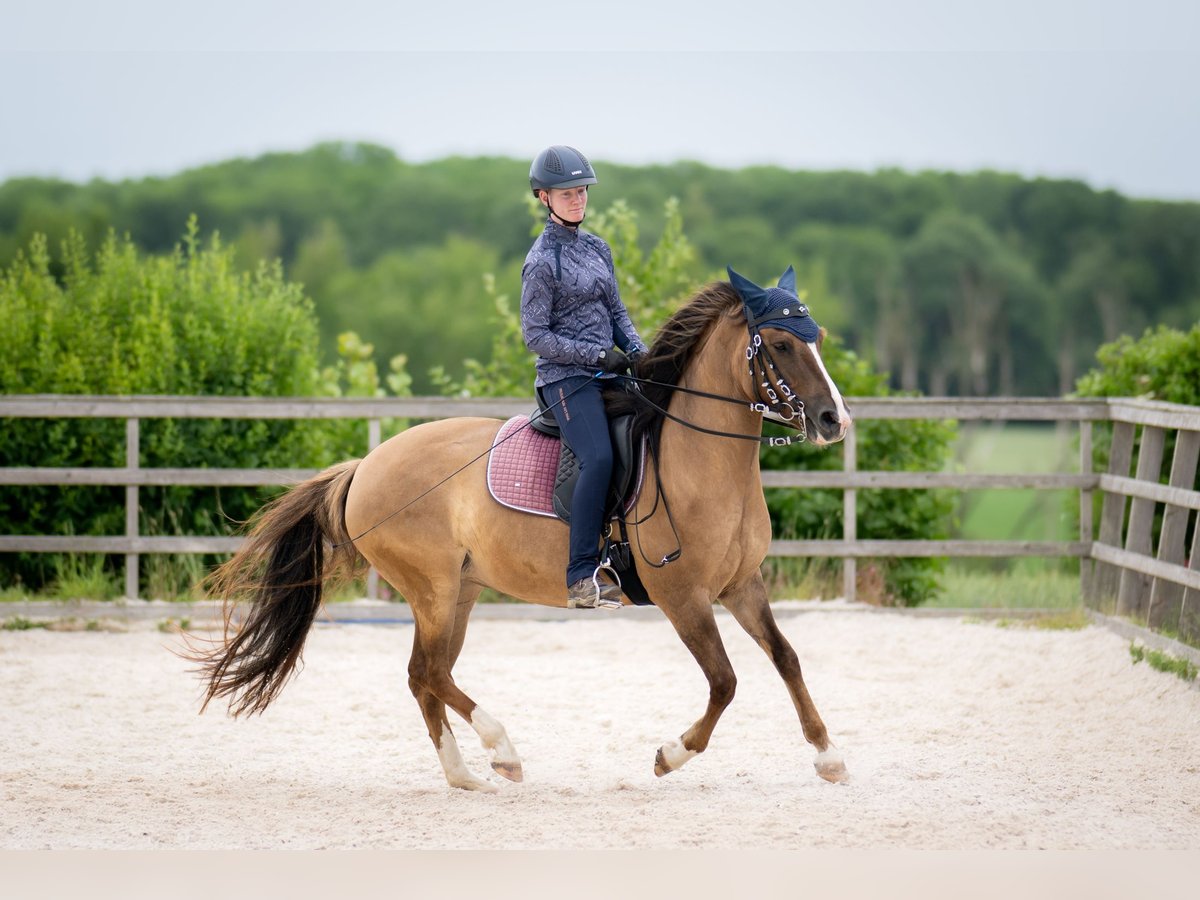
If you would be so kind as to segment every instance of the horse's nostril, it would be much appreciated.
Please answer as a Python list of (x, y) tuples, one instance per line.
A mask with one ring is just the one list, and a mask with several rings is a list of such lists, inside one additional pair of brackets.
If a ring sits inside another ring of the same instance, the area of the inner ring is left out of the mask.
[(819, 421), (822, 426), (828, 429), (836, 429), (840, 424), (840, 418), (836, 413), (830, 410), (826, 410), (820, 414)]

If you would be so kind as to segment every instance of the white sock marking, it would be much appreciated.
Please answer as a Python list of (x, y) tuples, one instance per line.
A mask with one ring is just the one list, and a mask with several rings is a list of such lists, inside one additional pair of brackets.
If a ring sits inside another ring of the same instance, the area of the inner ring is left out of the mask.
[(449, 728), (443, 728), (442, 734), (439, 740), (437, 752), (448, 781), (453, 787), (474, 779), (474, 777), (465, 764), (455, 738)]
[(662, 746), (661, 750), (664, 761), (672, 772), (678, 769), (691, 759), (698, 755), (697, 751), (689, 750), (679, 741), (670, 741)]
[(483, 746), (491, 752), (493, 762), (509, 764), (519, 764), (520, 760), (502, 725), (483, 710), (477, 705), (471, 715), (469, 722), (478, 735)]

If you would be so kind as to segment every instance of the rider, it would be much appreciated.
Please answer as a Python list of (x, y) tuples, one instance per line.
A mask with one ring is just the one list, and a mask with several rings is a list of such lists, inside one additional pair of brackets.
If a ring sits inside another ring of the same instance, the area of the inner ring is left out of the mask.
[(570, 555), (566, 574), (568, 607), (619, 608), (621, 589), (600, 579), (599, 558), (600, 533), (613, 460), (600, 380), (628, 369), (646, 350), (619, 295), (611, 250), (603, 239), (578, 229), (585, 215), (589, 186), (598, 182), (591, 164), (576, 148), (556, 144), (540, 152), (530, 167), (530, 185), (535, 197), (547, 208), (548, 216), (544, 230), (531, 247), (522, 270), (521, 321), (526, 346), (537, 355), (535, 387), (551, 407), (564, 438), (578, 459), (580, 470), (570, 513)]

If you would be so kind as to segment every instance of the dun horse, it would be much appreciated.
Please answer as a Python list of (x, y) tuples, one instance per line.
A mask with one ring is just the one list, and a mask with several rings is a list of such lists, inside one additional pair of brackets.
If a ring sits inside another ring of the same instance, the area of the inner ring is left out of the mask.
[[(470, 698), (452, 676), (475, 600), (484, 586), (523, 601), (565, 607), (564, 569), (569, 529), (557, 520), (515, 511), (492, 500), (485, 486), (485, 464), (466, 465), (487, 453), (499, 430), (496, 419), (459, 418), (421, 424), (389, 439), (363, 459), (337, 464), (294, 488), (261, 511), (244, 547), (212, 575), (229, 611), (238, 600), (250, 601), (243, 622), (212, 646), (193, 654), (207, 683), (205, 703), (225, 697), (232, 715), (264, 711), (293, 674), (328, 579), (361, 554), (409, 602), (415, 624), (408, 679), (450, 786), (492, 792), (497, 787), (467, 769), (447, 717), (447, 706), (473, 727), (501, 777), (521, 782), (523, 765), (503, 726)], [(714, 618), (713, 601), (720, 602), (771, 658), (792, 698), (806, 739), (816, 748), (815, 771), (828, 781), (843, 781), (847, 773), (806, 688), (797, 656), (775, 623), (760, 570), (772, 535), (761, 482), (758, 452), (763, 416), (787, 422), (818, 447), (841, 440), (850, 424), (849, 412), (820, 359), (824, 331), (811, 324), (808, 341), (779, 322), (779, 315), (808, 315), (795, 296), (791, 269), (777, 287), (764, 290), (737, 276), (704, 287), (662, 327), (639, 369), (646, 400), (634, 426), (648, 435), (657, 466), (651, 467), (629, 520), (637, 524), (635, 546), (656, 561), (680, 546), (680, 558), (660, 568), (638, 565), (644, 586), (703, 670), (710, 686), (706, 710), (682, 736), (659, 747), (653, 769), (662, 777), (705, 750), (717, 721), (734, 696), (736, 679)], [(781, 288), (789, 288), (790, 308), (780, 313)], [(429, 490), (463, 465), (462, 473)]]

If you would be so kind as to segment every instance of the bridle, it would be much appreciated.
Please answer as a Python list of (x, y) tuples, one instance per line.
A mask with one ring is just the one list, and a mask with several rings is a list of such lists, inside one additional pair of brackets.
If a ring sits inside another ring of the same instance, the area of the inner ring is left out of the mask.
[[(751, 441), (772, 447), (803, 443), (806, 439), (807, 420), (804, 403), (783, 378), (762, 337), (760, 329), (763, 323), (778, 319), (808, 317), (806, 305), (797, 302), (755, 318), (747, 306), (745, 310), (749, 340), (745, 353), (749, 373), (757, 388), (765, 393), (769, 401), (752, 401), (630, 375), (616, 375), (620, 379), (635, 386), (629, 395), (669, 419), (692, 430), (715, 436)], [(721, 431), (701, 426), (678, 417), (648, 398), (640, 388), (643, 384), (706, 398), (736, 404), (788, 424), (799, 421), (797, 434), (784, 437), (763, 436)], [(652, 568), (661, 568), (681, 557), (682, 547), (658, 469), (659, 461), (657, 452), (652, 452), (651, 457), (655, 470), (655, 498), (651, 511), (632, 523), (641, 559)], [(647, 557), (641, 545), (640, 526), (657, 512), (660, 499), (677, 546), (657, 562)], [(613, 571), (610, 562), (615, 543), (610, 522), (603, 539), (602, 566)], [(625, 518), (618, 517), (622, 543), (628, 544)]]
[[(766, 414), (789, 424), (798, 417), (800, 421), (798, 442), (805, 441), (807, 424), (804, 401), (798, 397), (781, 375), (762, 338), (760, 327), (762, 323), (777, 320), (810, 317), (807, 306), (798, 302), (794, 308), (791, 304), (754, 318), (747, 307), (746, 313), (750, 342), (745, 351), (751, 378), (764, 390), (771, 402), (770, 410), (762, 410)], [(779, 389), (777, 393), (770, 385), (772, 374)], [(785, 408), (789, 411), (787, 415), (780, 411)]]
[[(749, 309), (745, 310), (749, 341), (745, 351), (749, 373), (760, 399), (755, 401), (683, 387), (679, 385), (628, 375), (616, 375), (621, 379), (636, 386), (647, 385), (739, 405), (796, 428), (797, 434), (784, 437), (752, 435), (714, 430), (684, 420), (651, 400), (642, 391), (632, 391), (631, 395), (663, 416), (690, 429), (715, 436), (753, 441), (768, 446), (787, 446), (807, 440), (807, 421), (804, 401), (798, 397), (782, 376), (761, 335), (762, 323), (778, 319), (807, 317), (810, 313), (804, 304), (796, 303), (754, 318)], [(764, 392), (769, 402), (761, 401)], [(792, 424), (799, 418), (799, 425)]]

